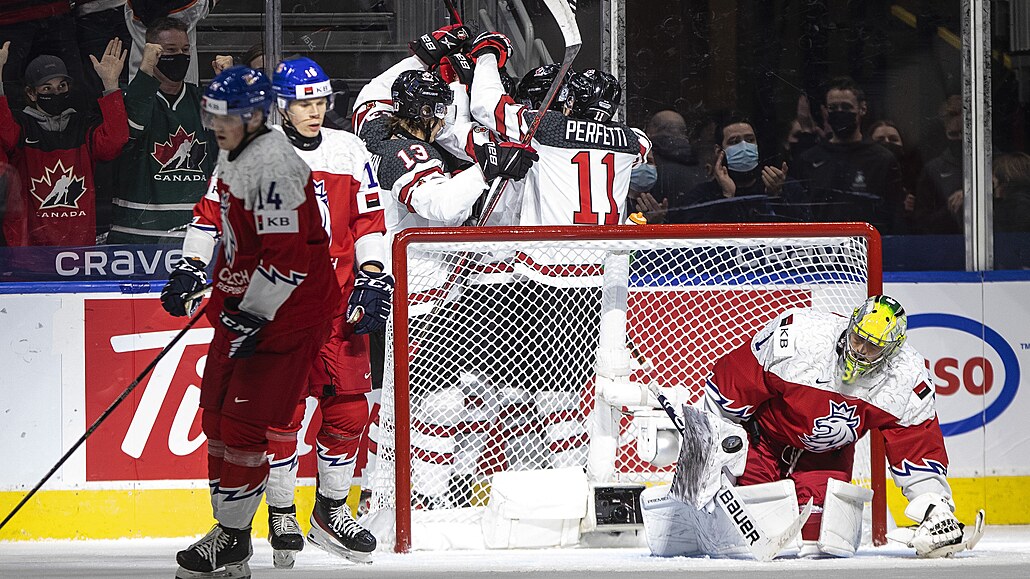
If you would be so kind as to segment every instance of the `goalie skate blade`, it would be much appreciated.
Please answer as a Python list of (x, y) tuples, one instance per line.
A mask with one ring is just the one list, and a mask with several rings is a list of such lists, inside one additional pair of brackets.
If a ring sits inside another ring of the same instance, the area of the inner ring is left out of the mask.
[(290, 569), (294, 568), (296, 555), (300, 550), (273, 550), (273, 564), (275, 568), (286, 569)]
[(228, 565), (211, 572), (196, 572), (179, 567), (174, 578), (179, 579), (251, 579), (251, 571), (248, 563), (246, 561), (241, 563)]
[(331, 554), (342, 557), (354, 563), (367, 564), (372, 564), (372, 553), (364, 553), (348, 549), (339, 544), (326, 535), (317, 526), (313, 526), (307, 536), (307, 540), (313, 545)]

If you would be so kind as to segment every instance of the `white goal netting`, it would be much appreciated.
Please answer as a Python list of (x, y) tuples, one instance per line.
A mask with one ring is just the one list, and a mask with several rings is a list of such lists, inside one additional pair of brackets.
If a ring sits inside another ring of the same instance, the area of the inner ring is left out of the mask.
[[(473, 523), (489, 497), (492, 476), (499, 471), (581, 466), (595, 482), (655, 482), (671, 479), (672, 467), (657, 467), (640, 456), (638, 437), (643, 404), (628, 403), (603, 416), (595, 397), (598, 370), (628, 383), (656, 383), (681, 404), (698, 401), (712, 364), (787, 308), (799, 306), (848, 315), (880, 282), (870, 279), (870, 241), (862, 228), (837, 236), (818, 228), (793, 225), (790, 230), (736, 227), (584, 228), (407, 232), (395, 246), (394, 270), (398, 277), (394, 322), (387, 332), (387, 363), (378, 433), (378, 459), (371, 481), (370, 516), (395, 523), (401, 549), (452, 547), (461, 541), (439, 540), (442, 532)], [(855, 479), (868, 485), (870, 474), (867, 444), (857, 452)]]

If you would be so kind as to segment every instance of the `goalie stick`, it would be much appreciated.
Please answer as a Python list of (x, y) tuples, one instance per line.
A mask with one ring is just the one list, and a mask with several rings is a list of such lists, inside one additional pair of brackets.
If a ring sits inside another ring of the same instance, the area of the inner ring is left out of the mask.
[[(926, 558), (936, 558), (949, 557), (958, 552), (973, 549), (982, 537), (984, 533), (985, 510), (979, 509), (972, 530), (969, 534), (964, 536), (962, 541), (953, 545), (945, 545), (934, 550), (925, 555)], [(887, 538), (910, 547), (914, 547), (913, 541), (919, 527), (917, 526), (900, 527), (888, 532)]]
[[(754, 557), (760, 561), (771, 561), (786, 545), (797, 537), (813, 511), (813, 503), (811, 497), (798, 517), (786, 528), (780, 534), (774, 535), (767, 533), (759, 524), (727, 475), (724, 468), (720, 475), (721, 485), (715, 496), (715, 502), (729, 518)], [(686, 430), (683, 420), (678, 414), (672, 404), (662, 392), (656, 383), (648, 381), (647, 386), (681, 434)], [(654, 366), (629, 342), (632, 354), (646, 371), (652, 371)]]
[[(30, 491), (21, 500), (0, 523), (0, 530), (4, 527), (34, 495), (113, 412), (146, 377), (153, 369), (175, 345), (195, 324), (203, 316), (207, 303), (200, 306), (193, 316), (187, 323), (143, 370), (137, 377), (91, 425), (86, 431)], [(211, 285), (209, 285), (186, 297), (187, 302), (201, 298), (210, 292)]]

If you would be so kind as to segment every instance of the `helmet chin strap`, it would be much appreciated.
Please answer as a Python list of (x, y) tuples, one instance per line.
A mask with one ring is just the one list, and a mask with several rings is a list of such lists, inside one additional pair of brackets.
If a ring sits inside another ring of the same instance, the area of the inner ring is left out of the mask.
[(290, 119), (288, 111), (280, 108), (283, 120), (282, 127), (285, 134), (293, 145), (300, 150), (309, 151), (316, 149), (320, 144), (322, 140), (322, 135), (320, 130), (314, 137), (307, 137), (299, 132)]

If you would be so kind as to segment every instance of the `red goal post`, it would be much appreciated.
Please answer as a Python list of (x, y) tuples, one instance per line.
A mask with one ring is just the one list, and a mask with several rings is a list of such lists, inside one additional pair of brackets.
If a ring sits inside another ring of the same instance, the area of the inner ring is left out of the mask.
[[(879, 234), (868, 223), (758, 224), (407, 229), (395, 237), (392, 254), (396, 285), (380, 423), (379, 460), (372, 478), (371, 514), (381, 510), (392, 519), (396, 552), (413, 548), (413, 512), (436, 519), (485, 504), (490, 474), (516, 463), (545, 469), (556, 453), (568, 454), (570, 438), (532, 443), (540, 459), (515, 458), (514, 439), (529, 439), (552, 428), (547, 416), (577, 416), (569, 422), (589, 420), (593, 383), (549, 374), (556, 358), (572, 360), (597, 343), (582, 331), (583, 319), (595, 320), (610, 292), (604, 259), (621, 254), (630, 271), (623, 278), (625, 340), (654, 359), (664, 385), (686, 388), (694, 402), (700, 395), (696, 385), (708, 368), (688, 364), (711, 364), (735, 340), (737, 345), (759, 327), (749, 319), (776, 315), (786, 307), (807, 305), (846, 314), (866, 296), (882, 293), (882, 252)], [(456, 382), (464, 384), (467, 404), (470, 388), (482, 395), (482, 384), (526, 396), (516, 383), (571, 383), (579, 393), (575, 404), (545, 409), (536, 395), (535, 410), (519, 416), (504, 413), (501, 402), (493, 401), (493, 418), (470, 414), (427, 418), (424, 393)], [(873, 544), (885, 544), (887, 526), (885, 454), (881, 434), (871, 432), (867, 466), (861, 467), (856, 453), (856, 478), (873, 488), (871, 535)], [(623, 418), (611, 476), (623, 481), (650, 482), (668, 479), (672, 468), (650, 468), (624, 439), (634, 427), (632, 418)], [(461, 479), (457, 447), (439, 448), (445, 430), (477, 441), (478, 450)], [(536, 340), (532, 321), (569, 323), (552, 338)], [(537, 358), (505, 358), (518, 338)], [(546, 288), (529, 298), (518, 293), (523, 287)], [(518, 337), (497, 337), (510, 332), (509, 324), (523, 333)], [(496, 422), (508, 422), (500, 440)], [(455, 493), (455, 477), (468, 486)], [(541, 374), (524, 377), (528, 367)], [(516, 432), (513, 423), (527, 425)]]

